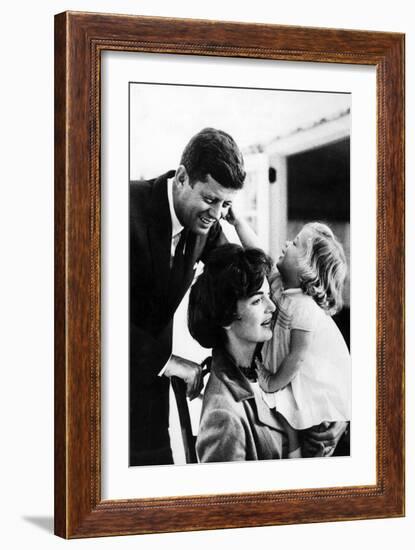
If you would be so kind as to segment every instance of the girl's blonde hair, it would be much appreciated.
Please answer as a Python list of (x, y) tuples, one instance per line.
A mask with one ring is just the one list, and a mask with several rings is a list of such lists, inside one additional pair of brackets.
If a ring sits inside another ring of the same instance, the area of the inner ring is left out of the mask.
[(327, 225), (316, 222), (305, 224), (304, 228), (312, 234), (307, 240), (305, 256), (300, 261), (300, 286), (304, 292), (312, 297), (321, 308), (331, 315), (341, 310), (343, 306), (343, 291), (347, 270), (347, 265), (344, 251), (341, 243), (337, 240), (332, 231)]

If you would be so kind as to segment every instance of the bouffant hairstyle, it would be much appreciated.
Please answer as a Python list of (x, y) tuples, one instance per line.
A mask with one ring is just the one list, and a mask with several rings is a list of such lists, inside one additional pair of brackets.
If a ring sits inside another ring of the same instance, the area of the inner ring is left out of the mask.
[(209, 175), (225, 188), (242, 189), (246, 174), (244, 167), (244, 163), (242, 155), (238, 147), (232, 137), (224, 131), (211, 128), (205, 128), (192, 137), (182, 153), (181, 163), (186, 169), (191, 185), (197, 181), (205, 182), (208, 175)]
[(193, 285), (190, 292), (188, 311), (188, 325), (190, 333), (204, 348), (211, 348), (222, 345), (225, 341), (225, 332), (223, 327), (229, 326), (232, 322), (238, 318), (237, 309), (238, 300), (250, 297), (261, 288), (265, 277), (270, 274), (272, 267), (272, 260), (262, 250), (253, 248), (245, 249), (235, 244), (225, 244), (213, 250), (209, 256), (202, 273)]
[(343, 291), (347, 270), (347, 265), (344, 251), (342, 246), (328, 226), (319, 222), (307, 223), (303, 229), (310, 231), (310, 236), (307, 240), (305, 253), (299, 264), (300, 272), (300, 285), (303, 291), (314, 299), (319, 306), (329, 314), (333, 315), (343, 307)]

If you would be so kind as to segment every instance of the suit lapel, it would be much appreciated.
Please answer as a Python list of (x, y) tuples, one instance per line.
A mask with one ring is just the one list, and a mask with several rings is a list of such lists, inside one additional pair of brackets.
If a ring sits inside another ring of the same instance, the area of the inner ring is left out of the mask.
[(174, 176), (175, 172), (171, 171), (155, 179), (150, 210), (151, 216), (148, 231), (153, 266), (154, 280), (157, 295), (166, 299), (166, 305), (170, 302), (174, 311), (193, 279), (195, 265), (202, 253), (206, 243), (207, 235), (199, 235), (189, 232), (186, 244), (185, 255), (185, 260), (181, 282), (174, 290), (174, 295), (169, 295), (170, 266), (172, 225), (167, 192), (167, 180)]
[(207, 240), (207, 235), (196, 235), (193, 233), (189, 233), (190, 236), (189, 241), (189, 263), (191, 263), (192, 269), (201, 256)]
[(193, 280), (194, 272), (197, 263), (201, 255), (205, 245), (207, 237), (206, 235), (197, 235), (189, 231), (186, 245), (185, 256), (185, 270), (183, 280), (183, 286), (187, 289)]
[(172, 226), (167, 194), (167, 179), (173, 176), (175, 172), (170, 172), (158, 178), (154, 183), (154, 188), (151, 200), (151, 217), (148, 231), (153, 265), (154, 281), (159, 296), (166, 296), (168, 289), (170, 262), (171, 238)]

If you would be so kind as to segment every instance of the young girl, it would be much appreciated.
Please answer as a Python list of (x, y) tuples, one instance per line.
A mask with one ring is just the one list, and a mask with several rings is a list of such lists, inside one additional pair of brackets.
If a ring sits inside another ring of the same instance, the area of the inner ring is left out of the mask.
[[(342, 293), (347, 269), (343, 248), (329, 227), (320, 223), (310, 223), (305, 225), (293, 241), (287, 243), (277, 263), (278, 272), (273, 275), (270, 282), (276, 308), (273, 338), (264, 344), (262, 351), (264, 364), (258, 370), (258, 380), (265, 402), (280, 413), (280, 418), (287, 431), (289, 442), (289, 457), (300, 457), (301, 453), (298, 430), (303, 430), (326, 422), (350, 420), (351, 382), (350, 354), (343, 338), (331, 316), (342, 308)], [(235, 227), (245, 247), (254, 244), (240, 224), (235, 222)]]

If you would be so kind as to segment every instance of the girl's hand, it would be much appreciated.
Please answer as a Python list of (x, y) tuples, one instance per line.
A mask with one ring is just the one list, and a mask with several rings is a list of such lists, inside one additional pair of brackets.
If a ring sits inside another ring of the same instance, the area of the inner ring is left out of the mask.
[(226, 216), (224, 218), (229, 224), (235, 227), (235, 226), (239, 224), (241, 220), (239, 219), (237, 214), (235, 211), (234, 207), (231, 206), (228, 211)]

